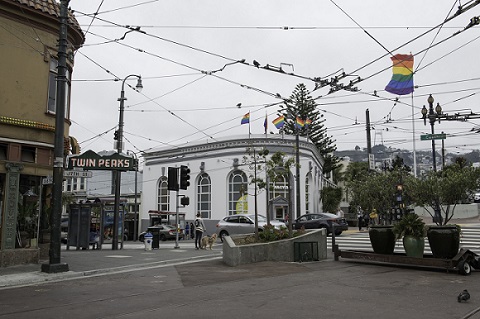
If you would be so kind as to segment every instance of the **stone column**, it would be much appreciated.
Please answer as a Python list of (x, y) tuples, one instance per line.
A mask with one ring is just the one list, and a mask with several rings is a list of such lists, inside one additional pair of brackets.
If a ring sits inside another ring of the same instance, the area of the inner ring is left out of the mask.
[(2, 228), (2, 233), (1, 250), (10, 249), (15, 249), (17, 222), (18, 204), (19, 194), (20, 172), (23, 168), (23, 165), (9, 162), (5, 164), (6, 170), (7, 168), (5, 191), (5, 211), (3, 215)]

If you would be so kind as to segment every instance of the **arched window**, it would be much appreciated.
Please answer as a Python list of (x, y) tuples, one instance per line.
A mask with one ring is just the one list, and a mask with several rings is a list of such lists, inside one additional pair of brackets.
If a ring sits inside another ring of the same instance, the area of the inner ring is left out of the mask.
[(312, 180), (312, 175), (313, 174), (309, 173), (306, 175), (305, 184), (305, 212), (306, 214), (310, 213), (310, 183)]
[(228, 214), (230, 215), (238, 213), (248, 213), (248, 192), (247, 194), (248, 187), (248, 183), (246, 174), (240, 170), (236, 170), (231, 173), (229, 177), (228, 184)]
[(208, 174), (204, 173), (199, 176), (197, 186), (197, 212), (200, 213), (202, 218), (211, 219), (211, 180)]
[(277, 175), (271, 186), (272, 186), (272, 190), (270, 192), (270, 196), (269, 200), (271, 200), (277, 197), (282, 197), (286, 199), (288, 199), (288, 184), (287, 177), (282, 175)]
[(168, 184), (168, 180), (166, 176), (162, 176), (159, 180), (158, 182), (157, 197), (157, 210), (160, 211), (169, 211), (169, 197)]

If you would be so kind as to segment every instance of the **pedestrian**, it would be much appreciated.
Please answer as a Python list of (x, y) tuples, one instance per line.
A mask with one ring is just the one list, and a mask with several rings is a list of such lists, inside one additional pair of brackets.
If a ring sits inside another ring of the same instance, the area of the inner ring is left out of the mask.
[(364, 224), (367, 229), (368, 230), (370, 226), (370, 219), (369, 214), (368, 212), (364, 212), (363, 218), (364, 220)]
[(344, 213), (342, 209), (340, 207), (337, 209), (337, 213), (336, 214), (338, 218), (342, 218), (344, 217)]
[(194, 238), (195, 231), (193, 223), (190, 223), (190, 235), (191, 239), (195, 239)]
[(197, 213), (196, 218), (194, 222), (195, 222), (195, 247), (197, 250), (201, 248), (201, 240), (203, 233), (206, 229), (203, 220), (200, 215), (200, 213)]
[(189, 228), (189, 223), (186, 223), (185, 230), (185, 239), (188, 239), (189, 237), (189, 232), (190, 226)]
[(376, 225), (378, 217), (378, 215), (376, 209), (374, 208), (370, 214), (369, 216), (370, 218), (370, 225), (372, 226)]
[(358, 207), (357, 211), (358, 227), (360, 232), (362, 230), (363, 218), (363, 212), (361, 208), (362, 207)]

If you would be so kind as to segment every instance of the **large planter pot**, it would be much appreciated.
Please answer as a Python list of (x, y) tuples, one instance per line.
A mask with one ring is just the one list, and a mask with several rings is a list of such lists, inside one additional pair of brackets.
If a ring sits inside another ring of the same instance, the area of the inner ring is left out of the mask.
[(369, 236), (372, 247), (374, 252), (378, 254), (393, 254), (395, 245), (395, 235), (393, 232), (393, 226), (372, 226), (369, 231)]
[(430, 226), (427, 232), (427, 236), (432, 253), (435, 258), (449, 259), (453, 258), (457, 254), (459, 250), (460, 240), (460, 233), (457, 227), (453, 225), (454, 226)]
[(424, 238), (415, 237), (407, 235), (408, 236), (404, 236), (403, 241), (403, 245), (407, 256), (412, 257), (422, 258), (424, 253), (424, 242), (425, 244)]

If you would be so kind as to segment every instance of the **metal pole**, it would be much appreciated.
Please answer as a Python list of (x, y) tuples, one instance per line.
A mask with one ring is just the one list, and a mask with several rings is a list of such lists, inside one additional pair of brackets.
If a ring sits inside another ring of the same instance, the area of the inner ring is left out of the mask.
[[(116, 169), (115, 174), (115, 192), (114, 215), (113, 235), (112, 244), (112, 250), (118, 250), (118, 234), (119, 212), (120, 199), (121, 187), (121, 171)], [(130, 77), (138, 77), (137, 89), (141, 89), (141, 76), (132, 74), (125, 77), (122, 82), (121, 91), (121, 97), (117, 100), (121, 102), (120, 103), (118, 131), (117, 150), (117, 154), (121, 154), (123, 150), (123, 137), (124, 115), (124, 101), (126, 100), (125, 95), (124, 89), (125, 81)]]
[(52, 273), (65, 272), (69, 270), (68, 264), (62, 263), (60, 254), (61, 250), (61, 232), (60, 228), (62, 209), (63, 176), (64, 166), (64, 130), (65, 116), (66, 86), (67, 82), (66, 75), (67, 68), (66, 63), (67, 53), (67, 40), (68, 6), (69, 0), (60, 0), (60, 29), (59, 38), (58, 65), (56, 101), (55, 120), (54, 156), (53, 171), (53, 206), (52, 213), (50, 217), (51, 235), (51, 240), (49, 250), (49, 264), (42, 264), (41, 268), (42, 272)]
[(430, 99), (428, 100), (429, 104), (429, 117), (431, 128), (432, 140), (431, 138), (432, 150), (433, 170), (435, 172), (437, 171), (436, 164), (436, 158), (435, 143), (435, 139), (433, 138), (434, 132), (434, 126), (436, 118), (433, 108), (433, 99)]
[[(436, 115), (434, 111), (433, 106), (434, 99), (433, 98), (431, 94), (427, 100), (429, 104), (429, 118), (431, 127), (432, 141), (432, 149), (433, 171), (437, 173), (436, 161), (435, 140), (433, 134), (434, 136), (434, 126), (436, 119)], [(437, 223), (442, 224), (442, 218), (440, 210), (439, 201), (438, 203), (438, 198), (437, 196), (435, 200), (434, 217), (434, 222)]]
[(176, 192), (176, 227), (176, 233), (175, 244), (174, 248), (176, 249), (180, 248), (179, 243), (179, 231), (178, 233), (179, 225), (179, 217), (178, 213), (179, 208), (178, 201), (179, 194), (178, 193), (178, 189)]
[(133, 240), (135, 241), (137, 240), (138, 232), (138, 209), (137, 198), (138, 194), (137, 187), (137, 179), (138, 169), (139, 162), (138, 164), (138, 160), (136, 157), (136, 162), (135, 181), (135, 196), (134, 203), (135, 207), (134, 224), (134, 233)]
[[(116, 169), (115, 174), (115, 191), (114, 212), (113, 231), (112, 246), (112, 250), (118, 250), (118, 232), (119, 210), (120, 201), (121, 185), (121, 171)], [(118, 129), (117, 151), (118, 155), (122, 153), (123, 134), (124, 116), (124, 102), (126, 99), (124, 93), (124, 85), (125, 81), (128, 77), (128, 76), (122, 81), (121, 97), (119, 98), (120, 104), (119, 120)]]
[(412, 121), (412, 130), (413, 130), (412, 134), (413, 152), (413, 158), (414, 174), (415, 179), (417, 176), (417, 165), (416, 150), (415, 131), (414, 111), (413, 94), (413, 92), (411, 95), (411, 103)]
[[(301, 214), (300, 211), (300, 166), (299, 145), (299, 129), (297, 126), (296, 143), (296, 194), (296, 218), (299, 218)], [(294, 218), (292, 213), (290, 217), (290, 224), (292, 224)]]

